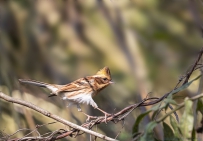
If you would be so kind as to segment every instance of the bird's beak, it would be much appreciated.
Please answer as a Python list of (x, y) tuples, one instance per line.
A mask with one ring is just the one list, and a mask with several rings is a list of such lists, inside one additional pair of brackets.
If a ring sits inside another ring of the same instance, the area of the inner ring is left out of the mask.
[(115, 82), (111, 81), (108, 83), (112, 84)]

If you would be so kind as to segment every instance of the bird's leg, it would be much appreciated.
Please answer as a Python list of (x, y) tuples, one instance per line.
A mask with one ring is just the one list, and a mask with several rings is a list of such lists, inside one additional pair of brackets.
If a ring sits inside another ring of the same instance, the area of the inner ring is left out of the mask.
[(89, 114), (84, 113), (79, 105), (80, 104), (77, 104), (77, 108), (80, 113), (81, 111), (84, 115), (88, 116), (87, 117), (86, 121), (89, 121), (91, 119), (96, 119), (98, 117), (87, 115)]
[(111, 115), (111, 114), (108, 113), (97, 107), (96, 109), (97, 109), (103, 113), (104, 113), (105, 117), (105, 122), (107, 125), (107, 117)]

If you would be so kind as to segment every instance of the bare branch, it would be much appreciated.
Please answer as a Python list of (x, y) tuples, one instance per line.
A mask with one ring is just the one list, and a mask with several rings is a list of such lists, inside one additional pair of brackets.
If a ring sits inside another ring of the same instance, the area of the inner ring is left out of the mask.
[[(112, 121), (116, 124), (117, 123), (124, 120), (133, 110), (139, 107), (153, 105), (158, 103), (162, 101), (166, 98), (173, 92), (173, 94), (175, 94), (179, 92), (181, 86), (186, 85), (192, 74), (198, 68), (203, 66), (199, 63), (199, 61), (202, 56), (203, 52), (203, 48), (202, 48), (199, 53), (194, 63), (189, 71), (182, 77), (181, 78), (175, 86), (173, 90), (165, 94), (161, 97), (160, 98), (154, 97), (152, 97), (148, 98), (148, 94), (141, 102), (130, 105), (121, 110), (116, 113), (111, 115), (106, 118), (102, 116), (97, 117), (89, 122), (84, 123), (80, 126), (70, 122), (64, 119), (45, 110), (40, 108), (33, 104), (22, 100), (16, 99), (15, 99), (0, 92), (0, 98), (1, 98), (9, 102), (16, 103), (25, 106), (34, 110), (61, 123), (62, 123), (71, 127), (71, 130), (67, 131), (60, 132), (60, 130), (55, 131), (53, 132), (49, 135), (45, 137), (41, 136), (41, 135), (37, 137), (25, 137), (21, 138), (21, 140), (31, 139), (36, 140), (43, 140), (45, 139), (49, 141), (51, 140), (52, 141), (63, 138), (67, 136), (75, 137), (82, 134), (87, 133), (105, 140), (112, 141), (116, 140), (96, 132), (89, 130), (92, 129), (94, 125), (95, 126), (99, 124)], [(176, 107), (175, 109), (171, 109), (170, 113), (166, 115), (168, 115), (178, 110)], [(181, 83), (183, 84), (179, 87), (177, 86), (181, 84)], [(35, 130), (36, 132), (37, 130), (37, 126)], [(15, 139), (13, 139), (11, 140), (15, 140)], [(167, 117), (162, 117), (165, 118)]]
[[(40, 113), (57, 121), (73, 128), (76, 130), (80, 130), (86, 133), (88, 133), (92, 135), (96, 136), (102, 139), (110, 141), (116, 141), (115, 139), (111, 138), (96, 132), (89, 130), (88, 129), (75, 124), (64, 119), (63, 119), (60, 117), (56, 115), (52, 114), (49, 112), (41, 108), (40, 108), (33, 104), (19, 99), (15, 99), (1, 92), (0, 93), (0, 98), (1, 98), (9, 102), (10, 102), (22, 105), (32, 109)], [(35, 138), (40, 140), (41, 136), (40, 138), (37, 137)]]

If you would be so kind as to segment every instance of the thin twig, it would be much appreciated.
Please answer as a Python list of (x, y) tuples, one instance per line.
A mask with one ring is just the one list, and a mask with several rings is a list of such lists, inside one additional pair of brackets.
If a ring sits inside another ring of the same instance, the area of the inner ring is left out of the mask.
[[(105, 117), (104, 116), (100, 116), (95, 119), (88, 122), (84, 123), (80, 126), (79, 126), (59, 117), (48, 112), (28, 102), (27, 102), (10, 97), (0, 92), (0, 98), (4, 99), (4, 100), (22, 105), (30, 108), (42, 114), (58, 121), (62, 123), (71, 127), (72, 128), (70, 131), (66, 131), (55, 137), (53, 136), (58, 133), (60, 132), (54, 132), (50, 137), (48, 140), (55, 140), (63, 138), (67, 136), (76, 136), (80, 135), (84, 133), (88, 133), (96, 137), (98, 137), (107, 140), (116, 140), (106, 136), (90, 130), (91, 129), (98, 124), (113, 121), (115, 124), (122, 120), (126, 117), (135, 109), (139, 107), (153, 105), (158, 103), (162, 101), (169, 96), (172, 92), (177, 92), (173, 94), (175, 94), (179, 92), (178, 88), (179, 89), (182, 86), (189, 82), (188, 81), (193, 72), (203, 65), (199, 64), (199, 61), (202, 56), (203, 52), (203, 47), (199, 52), (198, 56), (189, 72), (188, 72), (182, 77), (181, 77), (173, 90), (165, 94), (161, 97), (160, 98), (154, 97), (152, 97), (148, 98), (148, 96), (140, 102), (131, 105), (126, 107), (118, 112), (109, 116), (105, 119)], [(42, 140), (46, 138), (47, 141), (47, 137), (27, 137), (27, 139), (35, 139)], [(177, 107), (176, 108), (170, 111), (167, 115), (171, 114), (178, 110)], [(179, 87), (178, 86), (182, 81), (182, 85)], [(179, 108), (182, 108), (179, 104)], [(164, 118), (168, 117), (165, 115), (167, 117), (162, 117)]]
[[(170, 115), (176, 111), (184, 107), (185, 105), (185, 103), (183, 102), (180, 104), (175, 108), (166, 114), (162, 117), (157, 120), (156, 122), (159, 123), (164, 120)], [(202, 97), (203, 97), (203, 93), (201, 94), (200, 94), (191, 98), (188, 98), (188, 99), (193, 101)]]
[(0, 93), (0, 98), (1, 98), (9, 102), (10, 102), (22, 105), (32, 109), (42, 114), (59, 122), (71, 127), (75, 129), (80, 130), (93, 135), (105, 140), (111, 141), (115, 141), (115, 139), (111, 138), (96, 132), (92, 131), (80, 126), (66, 120), (56, 115), (52, 114), (49, 112), (41, 108), (40, 108), (33, 104), (29, 102), (28, 102), (18, 99), (13, 98), (1, 92)]

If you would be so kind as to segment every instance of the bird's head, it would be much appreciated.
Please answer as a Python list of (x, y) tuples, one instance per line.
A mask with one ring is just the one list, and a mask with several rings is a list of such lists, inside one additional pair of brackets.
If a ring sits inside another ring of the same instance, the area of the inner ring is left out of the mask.
[(108, 67), (104, 67), (104, 68), (100, 70), (95, 74), (97, 75), (94, 75), (96, 83), (98, 90), (101, 90), (106, 87), (110, 84), (115, 83), (110, 80), (112, 80), (110, 70)]

